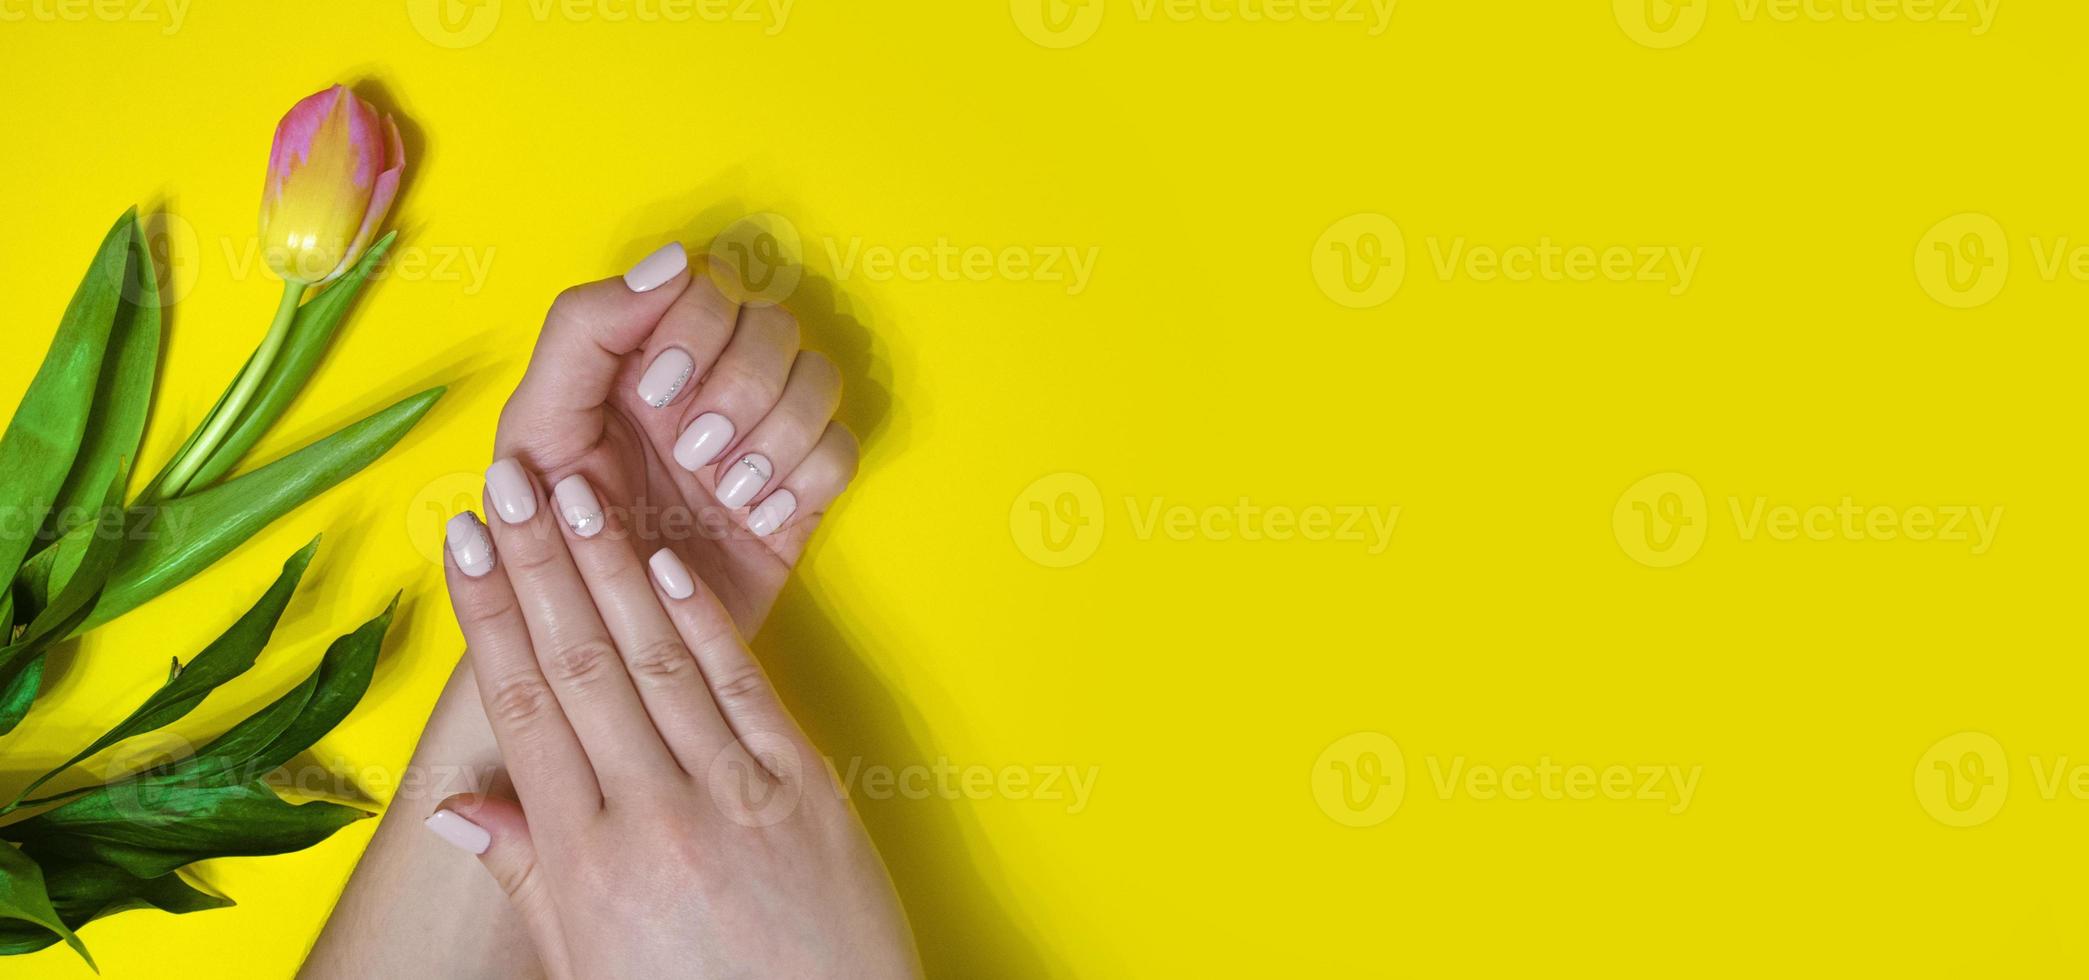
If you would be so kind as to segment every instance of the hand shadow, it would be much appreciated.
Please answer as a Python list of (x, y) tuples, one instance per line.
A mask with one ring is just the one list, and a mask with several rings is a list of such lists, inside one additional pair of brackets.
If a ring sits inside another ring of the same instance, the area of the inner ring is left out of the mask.
[[(829, 355), (844, 376), (845, 395), (837, 417), (855, 433), (863, 450), (858, 485), (877, 479), (876, 462), (904, 450), (906, 412), (895, 418), (891, 393), (895, 354), (864, 321), (876, 314), (804, 263), (797, 224), (777, 211), (749, 207), (742, 174), (725, 173), (679, 199), (659, 202), (635, 215), (695, 214), (688, 224), (667, 231), (636, 218), (625, 238), (632, 259), (672, 237), (686, 243), (696, 267), (737, 298), (777, 301), (798, 319), (804, 347)], [(1023, 977), (1061, 975), (1015, 910), (1001, 904), (998, 868), (974, 865), (967, 843), (984, 837), (963, 801), (895, 798), (853, 801), (896, 884), (929, 976)], [(843, 770), (850, 760), (894, 768), (933, 765), (939, 754), (915, 742), (909, 733), (926, 728), (902, 692), (889, 688), (865, 662), (802, 573), (791, 579), (754, 644), (756, 653), (816, 745)], [(828, 519), (841, 519), (849, 497), (845, 493)]]

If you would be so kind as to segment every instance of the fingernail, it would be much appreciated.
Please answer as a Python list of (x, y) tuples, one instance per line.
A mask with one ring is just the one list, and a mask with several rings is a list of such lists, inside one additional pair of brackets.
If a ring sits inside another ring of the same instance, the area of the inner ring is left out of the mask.
[(651, 253), (631, 268), (623, 277), (628, 288), (639, 293), (649, 292), (668, 282), (687, 268), (687, 256), (680, 242), (670, 242)]
[(486, 529), (475, 514), (468, 511), (454, 515), (446, 525), (446, 542), (455, 563), (466, 576), (473, 578), (482, 577), (491, 570), (493, 563), (492, 543)]
[(653, 408), (665, 408), (681, 392), (693, 373), (694, 365), (690, 355), (678, 348), (668, 348), (657, 356), (638, 382), (637, 391), (640, 398)]
[(483, 855), (490, 846), (491, 841), (490, 834), (482, 828), (450, 810), (438, 810), (425, 820), (425, 825), (439, 837), (460, 849), (475, 855)]
[(718, 487), (718, 500), (729, 508), (738, 508), (752, 499), (769, 480), (772, 470), (770, 462), (764, 456), (750, 453), (740, 458), (720, 481)]
[(678, 439), (673, 450), (677, 463), (687, 470), (694, 472), (715, 459), (731, 441), (735, 430), (730, 420), (717, 413), (705, 413), (694, 420)]
[(592, 537), (603, 528), (603, 512), (597, 496), (583, 475), (576, 473), (560, 481), (554, 488), (553, 495), (558, 505), (561, 516), (577, 535), (584, 538)]
[(648, 564), (656, 581), (664, 592), (674, 599), (685, 599), (694, 594), (694, 584), (685, 565), (670, 549), (662, 548), (650, 557)]
[(504, 522), (511, 524), (519, 524), (535, 516), (537, 500), (527, 474), (516, 460), (507, 458), (496, 461), (485, 473), (486, 486), (492, 505)]
[(750, 515), (748, 525), (751, 531), (758, 536), (767, 536), (782, 526), (796, 510), (797, 502), (794, 495), (788, 489), (780, 489), (764, 500)]

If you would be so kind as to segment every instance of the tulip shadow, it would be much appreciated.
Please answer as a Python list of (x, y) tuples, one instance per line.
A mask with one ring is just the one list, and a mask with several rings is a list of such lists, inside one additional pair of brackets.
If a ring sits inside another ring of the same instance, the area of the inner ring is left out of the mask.
[[(843, 374), (845, 392), (836, 417), (854, 432), (863, 450), (858, 485), (878, 479), (878, 463), (903, 451), (908, 439), (907, 420), (924, 406), (897, 411), (892, 393), (899, 352), (879, 341), (876, 310), (806, 263), (802, 238), (795, 254), (787, 243), (801, 234), (790, 205), (751, 206), (744, 172), (721, 174), (682, 196), (634, 212), (620, 257), (633, 262), (669, 238), (684, 242), (696, 267), (730, 295), (776, 300), (799, 321), (803, 346), (828, 355)], [(986, 836), (961, 801), (858, 798), (855, 804), (895, 881), (929, 976), (1063, 976), (1065, 968), (1048, 960), (1034, 930), (998, 898), (1007, 892), (996, 867), (970, 858)], [(911, 700), (872, 670), (844, 627), (800, 574), (791, 578), (754, 647), (787, 702), (820, 749), (837, 767), (933, 765), (941, 754), (915, 740), (913, 733), (928, 730)], [(758, 271), (761, 288), (745, 266), (752, 237), (765, 232), (785, 240), (778, 261)], [(695, 215), (679, 227), (661, 228), (645, 215)], [(849, 498), (846, 493), (830, 512), (829, 520), (844, 520)], [(786, 292), (773, 284), (795, 281)]]
[(417, 170), (425, 170), (431, 166), (433, 149), (430, 144), (425, 130), (417, 123), (415, 113), (395, 92), (394, 87), (380, 77), (387, 73), (379, 66), (371, 65), (346, 73), (359, 79), (348, 86), (353, 93), (376, 109), (379, 114), (390, 117), (396, 126), (407, 165), (391, 209), (393, 215), (402, 214), (416, 184), (412, 177)]

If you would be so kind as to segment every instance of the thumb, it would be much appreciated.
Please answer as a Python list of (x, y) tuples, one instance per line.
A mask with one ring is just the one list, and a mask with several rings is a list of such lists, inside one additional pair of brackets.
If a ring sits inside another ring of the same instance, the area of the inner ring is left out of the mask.
[(448, 843), (476, 855), (527, 924), (544, 964), (555, 973), (564, 960), (562, 933), (551, 891), (538, 861), (523, 810), (511, 799), (481, 794), (460, 794), (444, 799), (425, 822), (429, 829)]

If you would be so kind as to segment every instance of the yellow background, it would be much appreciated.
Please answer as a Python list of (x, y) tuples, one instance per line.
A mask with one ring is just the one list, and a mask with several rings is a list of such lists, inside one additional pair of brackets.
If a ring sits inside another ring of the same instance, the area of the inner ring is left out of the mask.
[[(166, 1), (0, 0), (0, 323), (0, 396), (12, 404), (107, 222), (131, 202), (174, 215), (178, 295), (146, 465), (162, 460), (258, 338), (276, 293), (250, 251), (270, 127), (294, 100), (339, 79), (396, 108), (411, 135), (401, 260), (371, 292), (262, 460), (433, 381), (453, 391), (395, 453), (172, 595), (91, 636), (55, 673), (47, 705), (0, 747), (10, 778), (68, 754), (224, 624), (310, 534), (328, 541), (271, 657), (179, 728), (202, 735), (301, 676), (322, 645), (407, 589), (407, 612), (366, 703), (316, 754), (384, 796), (460, 646), (430, 555), (442, 509), (474, 498), (493, 423), (550, 297), (563, 285), (618, 272), (670, 236), (699, 249), (743, 214), (781, 213), (800, 234), (808, 273), (790, 303), (847, 374), (864, 467), (757, 646), (786, 695), (839, 766), (1093, 767), (1088, 799), (859, 799), (940, 976), (1758, 972), (1787, 966), (1927, 975), (2076, 969), (2089, 905), (2078, 885), (2089, 802), (2039, 777), (2089, 761), (2080, 692), (2082, 280), (2040, 258), (2089, 243), (2076, 65), (2089, 13), (2064, 0), (2003, 0), (1990, 25), (1867, 19), (1921, 4), (1693, 0), (1662, 35), (1635, 0), (1497, 3), (1402, 0), (1377, 35), (1368, 4), (1246, 21), (1235, 5), (882, 4), (800, 0), (779, 25), (767, 8), (459, 3), (296, 4), (195, 0), (176, 27)], [(209, 862), (200, 876), (241, 906), (182, 918), (136, 911), (84, 930), (107, 976), (282, 976), (296, 965), (370, 833), (368, 822), (297, 856)], [(1687, 290), (1670, 281), (1481, 278), (1436, 256), (1462, 244), (1701, 249)], [(1486, 798), (1438, 771), (1555, 764), (1697, 767), (1693, 798)], [(1900, 527), (1926, 507), (2002, 508), (1991, 541), (1776, 537), (1734, 508), (1837, 506), (1846, 496)], [(1095, 250), (1088, 282), (944, 270), (885, 276), (840, 257), (935, 246)], [(1229, 518), (1243, 503), (1267, 513), (1363, 507), (1398, 520), (1382, 551), (1350, 534), (1247, 540)], [(1702, 550), (1656, 568), (1634, 502), (1691, 519)], [(1965, 310), (1940, 261), (2010, 255), (1993, 298)], [(1946, 776), (1987, 768), (1989, 820), (1958, 828)], [(84, 976), (62, 946), (3, 966), (11, 976)], [(1043, 536), (1052, 514), (1089, 521), (1070, 554)], [(1344, 785), (1337, 763), (1389, 768), (1402, 782)], [(1177, 507), (1198, 523), (1175, 535), (1146, 518)], [(1978, 244), (1944, 219), (1987, 216)]]

